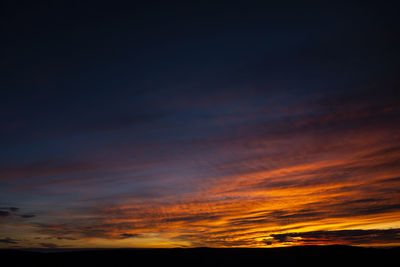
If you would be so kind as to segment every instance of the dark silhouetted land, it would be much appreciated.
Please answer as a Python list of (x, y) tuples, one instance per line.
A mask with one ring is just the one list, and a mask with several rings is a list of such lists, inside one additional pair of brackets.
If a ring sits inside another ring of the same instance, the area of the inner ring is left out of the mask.
[(129, 249), (79, 250), (71, 250), (67, 251), (53, 250), (34, 251), (22, 250), (0, 250), (1, 266), (11, 267), (16, 266), (67, 266), (71, 267), (86, 266), (110, 266), (114, 267), (121, 266), (399, 266), (400, 247), (384, 249), (341, 246), (305, 246), (303, 247), (273, 248), (267, 249), (241, 249), (237, 248), (227, 249), (200, 248), (184, 249)]

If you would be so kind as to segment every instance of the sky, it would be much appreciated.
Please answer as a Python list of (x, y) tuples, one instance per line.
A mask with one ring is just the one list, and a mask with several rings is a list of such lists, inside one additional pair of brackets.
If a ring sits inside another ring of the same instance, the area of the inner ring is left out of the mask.
[(1, 56), (0, 75), (0, 248), (237, 247), (269, 247), (340, 244), (360, 246), (400, 246), (400, 105), (399, 80), (400, 40), (398, 8), (393, 1), (354, 1), (322, 3), (279, 1), (279, 3), (204, 1), (136, 1), (126, 4), (79, 1), (2, 1), (0, 9)]

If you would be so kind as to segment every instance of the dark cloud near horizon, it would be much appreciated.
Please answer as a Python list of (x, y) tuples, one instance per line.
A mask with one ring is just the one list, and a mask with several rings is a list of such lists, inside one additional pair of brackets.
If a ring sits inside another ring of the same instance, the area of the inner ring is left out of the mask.
[(18, 240), (12, 238), (6, 237), (7, 238), (0, 239), (0, 243), (10, 244), (14, 244), (18, 243)]
[(356, 245), (379, 244), (387, 244), (398, 243), (400, 240), (400, 229), (394, 228), (396, 229), (388, 229), (382, 230), (378, 229), (364, 230), (351, 230), (329, 231), (317, 231), (297, 233), (272, 234), (271, 237), (273, 237), (274, 241), (280, 243), (298, 243), (306, 245), (309, 244), (349, 244)]

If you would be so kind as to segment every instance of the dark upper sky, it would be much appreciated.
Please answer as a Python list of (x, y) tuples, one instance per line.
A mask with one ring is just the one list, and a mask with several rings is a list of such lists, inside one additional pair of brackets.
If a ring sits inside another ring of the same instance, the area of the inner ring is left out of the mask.
[(79, 1), (57, 1), (50, 3), (3, 1), (0, 8), (1, 33), (0, 94), (0, 222), (5, 230), (0, 231), (0, 244), (39, 247), (44, 245), (85, 247), (90, 246), (250, 246), (294, 244), (293, 237), (307, 239), (310, 235), (294, 232), (337, 231), (379, 231), (385, 238), (361, 242), (347, 236), (341, 241), (352, 244), (398, 244), (399, 240), (386, 240), (385, 229), (400, 228), (399, 185), (400, 168), (399, 50), (400, 44), (398, 7), (388, 2), (305, 3), (301, 1), (274, 3), (203, 1), (172, 2), (168, 1), (123, 4)]

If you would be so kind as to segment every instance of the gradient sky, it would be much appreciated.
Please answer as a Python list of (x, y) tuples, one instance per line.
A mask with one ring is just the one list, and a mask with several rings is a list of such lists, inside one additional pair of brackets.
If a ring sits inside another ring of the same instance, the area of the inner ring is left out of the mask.
[(224, 3), (220, 1), (150, 2), (129, 6), (69, 1), (46, 4), (33, 1), (2, 1), (0, 9), (1, 32), (0, 93), (0, 248), (27, 247), (49, 248), (64, 247), (266, 247), (317, 244), (340, 244), (370, 246), (400, 246), (400, 149), (399, 10), (387, 1), (368, 4), (364, 1), (329, 4), (283, 2), (279, 4)]

